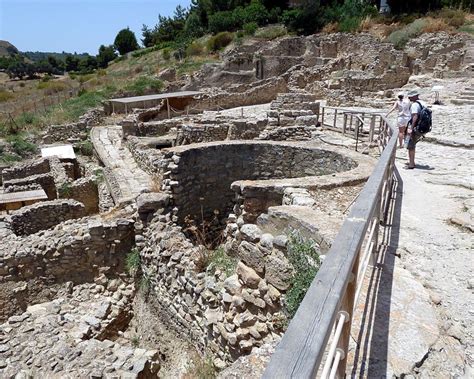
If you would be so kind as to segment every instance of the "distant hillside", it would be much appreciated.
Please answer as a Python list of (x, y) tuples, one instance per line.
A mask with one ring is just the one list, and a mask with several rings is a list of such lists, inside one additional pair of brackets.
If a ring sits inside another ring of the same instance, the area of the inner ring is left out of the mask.
[(64, 61), (66, 57), (66, 56), (70, 55), (76, 57), (80, 59), (86, 58), (90, 55), (86, 53), (76, 54), (78, 53), (73, 53), (75, 54), (63, 52), (62, 53), (48, 52), (40, 52), (38, 51), (34, 52), (28, 51), (26, 52), (22, 52), (22, 54), (30, 60), (34, 62), (38, 62), (42, 61), (47, 60), (48, 56), (52, 56), (58, 60)]
[(18, 49), (13, 45), (7, 41), (1, 40), (0, 41), (0, 57), (10, 57), (15, 55), (19, 53)]

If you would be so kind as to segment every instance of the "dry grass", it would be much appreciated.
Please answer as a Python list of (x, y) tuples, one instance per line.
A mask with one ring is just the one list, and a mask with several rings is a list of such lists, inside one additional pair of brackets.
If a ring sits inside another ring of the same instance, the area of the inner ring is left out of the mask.
[(339, 28), (339, 24), (336, 22), (332, 22), (334, 23), (329, 23), (324, 26), (322, 30), (322, 33), (331, 34), (329, 33), (334, 33), (338, 32)]
[(422, 30), (423, 33), (430, 33), (439, 32), (443, 31), (448, 32), (452, 31), (452, 27), (445, 22), (444, 19), (439, 18), (435, 19), (436, 18), (427, 17), (426, 20), (427, 21)]

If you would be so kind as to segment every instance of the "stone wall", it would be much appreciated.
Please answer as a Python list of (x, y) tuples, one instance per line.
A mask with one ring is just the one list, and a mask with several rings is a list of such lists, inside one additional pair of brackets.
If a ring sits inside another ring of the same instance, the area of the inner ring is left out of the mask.
[(92, 126), (98, 125), (102, 120), (104, 113), (102, 109), (98, 108), (95, 108), (90, 110), (80, 117), (78, 122), (67, 124), (49, 126), (43, 134), (43, 143), (48, 144), (56, 142), (73, 142), (81, 140), (87, 140), (89, 132)]
[(10, 168), (6, 168), (2, 171), (2, 175), (3, 181), (8, 181), (14, 179), (19, 179), (34, 175), (49, 173), (50, 169), (50, 164), (49, 159), (37, 159), (39, 160), (30, 161), (18, 164)]
[(99, 212), (99, 196), (98, 187), (95, 178), (88, 177), (90, 178), (84, 178), (74, 181), (67, 186), (67, 191), (59, 196), (63, 198), (73, 199), (83, 204), (85, 208), (84, 211), (86, 215), (94, 214)]
[(3, 185), (6, 192), (13, 192), (12, 190), (20, 186), (28, 186), (34, 184), (40, 185), (47, 195), (49, 200), (57, 199), (57, 191), (55, 182), (53, 176), (48, 173), (46, 174), (42, 174), (34, 175), (19, 179), (13, 179), (6, 181), (4, 181)]
[[(163, 182), (163, 189), (172, 193), (173, 201), (178, 210), (177, 215), (182, 222), (188, 214), (195, 220), (201, 219), (202, 211), (206, 218), (212, 217), (216, 211), (222, 215), (230, 212), (233, 206), (234, 194), (230, 188), (233, 182), (239, 180), (264, 180), (326, 175), (337, 172), (346, 171), (358, 165), (353, 160), (335, 152), (313, 147), (294, 146), (289, 143), (247, 142), (220, 142), (187, 146), (165, 150), (165, 158), (170, 159)], [(281, 204), (282, 192), (269, 185), (264, 194), (272, 205)], [(166, 164), (164, 159), (161, 164)]]
[(12, 227), (16, 235), (27, 235), (35, 233), (41, 230), (45, 230), (67, 220), (80, 218), (85, 216), (85, 208), (83, 204), (74, 200), (54, 200), (38, 203), (24, 207), (11, 213), (10, 216)]
[(142, 142), (139, 138), (133, 136), (129, 136), (126, 143), (127, 147), (130, 151), (134, 159), (140, 168), (152, 176), (156, 178), (160, 178), (163, 174), (165, 167), (166, 162), (162, 164), (163, 158), (163, 153), (159, 149), (155, 149)]
[[(225, 362), (232, 361), (244, 354), (248, 354), (252, 349), (274, 339), (281, 334), (286, 318), (281, 310), (281, 292), (272, 284), (267, 281), (264, 274), (258, 275), (256, 271), (234, 257), (234, 267), (226, 272), (217, 267), (213, 273), (202, 266), (203, 252), (188, 241), (178, 227), (155, 221), (144, 231), (145, 243), (140, 252), (143, 274), (150, 283), (148, 296), (149, 300), (160, 304), (161, 312), (155, 316), (167, 321), (172, 327), (192, 340), (201, 351), (210, 351), (215, 358), (213, 363), (222, 367)], [(267, 277), (281, 287), (288, 287), (270, 274)], [(266, 253), (272, 256), (273, 250), (262, 245)], [(279, 262), (274, 271), (277, 276), (282, 266)], [(255, 238), (249, 245), (258, 249)], [(284, 255), (285, 246), (281, 245), (282, 251), (276, 255)], [(271, 240), (267, 239), (269, 247)]]
[[(20, 310), (24, 310), (26, 306), (39, 298), (38, 294), (42, 294), (44, 299), (50, 299), (54, 294), (54, 284), (70, 281), (76, 284), (90, 282), (101, 273), (108, 273), (113, 274), (123, 272), (124, 268), (125, 255), (130, 251), (134, 243), (134, 220), (120, 219), (105, 221), (98, 217), (67, 221), (51, 229), (22, 237), (11, 234), (1, 240), (0, 249), (0, 321)], [(18, 291), (16, 282), (25, 286), (22, 290)]]

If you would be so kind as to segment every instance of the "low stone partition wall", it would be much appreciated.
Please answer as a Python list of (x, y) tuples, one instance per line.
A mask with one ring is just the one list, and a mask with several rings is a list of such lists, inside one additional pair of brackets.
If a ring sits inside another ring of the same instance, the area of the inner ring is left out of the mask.
[(253, 84), (247, 85), (247, 90), (244, 92), (233, 91), (229, 92), (224, 91), (220, 93), (208, 95), (203, 95), (202, 97), (195, 100), (190, 105), (190, 113), (199, 113), (205, 110), (218, 110), (220, 107), (225, 109), (244, 106), (269, 103), (276, 98), (279, 93), (284, 93), (288, 91), (287, 83), (285, 79), (281, 77), (277, 77), (259, 81)]
[(16, 235), (27, 235), (35, 233), (41, 230), (45, 230), (67, 220), (80, 218), (85, 216), (85, 208), (83, 204), (74, 200), (54, 200), (52, 201), (41, 202), (32, 205), (23, 207), (16, 211), (12, 212), (10, 216), (12, 227)]
[(228, 214), (233, 208), (235, 194), (242, 198), (248, 213), (255, 214), (271, 205), (282, 205), (283, 188), (299, 186), (317, 187), (323, 183), (336, 182), (335, 178), (340, 181), (342, 175), (349, 180), (362, 180), (369, 176), (368, 165), (364, 165), (357, 169), (359, 162), (368, 162), (358, 154), (330, 148), (313, 142), (302, 143), (255, 141), (226, 141), (182, 146), (163, 150), (164, 158), (161, 164), (168, 162), (163, 178), (162, 190), (171, 194), (173, 203), (177, 210), (178, 219), (182, 222), (188, 214), (195, 220), (201, 220), (202, 214), (206, 218), (213, 217), (216, 212), (221, 215)]
[(19, 186), (24, 186), (39, 185), (44, 190), (47, 195), (49, 200), (57, 199), (57, 190), (54, 178), (51, 173), (46, 174), (42, 174), (34, 175), (19, 179), (13, 179), (6, 181), (4, 181), (3, 185), (6, 192), (15, 192)]
[(79, 118), (79, 121), (74, 123), (58, 125), (52, 125), (47, 128), (43, 135), (43, 143), (48, 144), (56, 142), (74, 141), (87, 139), (91, 127), (99, 124), (103, 117), (103, 111), (99, 108), (94, 108), (87, 112)]
[[(230, 258), (233, 262), (227, 270), (206, 265), (205, 254), (210, 254), (191, 244), (178, 227), (155, 220), (144, 231), (145, 243), (140, 252), (142, 272), (150, 286), (147, 295), (147, 305), (158, 304), (151, 312), (159, 320), (194, 342), (196, 347), (203, 352), (208, 350), (214, 358), (214, 364), (220, 367), (259, 346), (280, 337), (287, 319), (282, 310), (281, 299), (285, 289), (289, 286), (287, 281), (293, 271), (285, 257), (286, 247), (286, 237), (281, 236), (275, 239), (269, 235), (262, 236), (257, 233), (242, 234), (242, 260), (238, 257)], [(256, 263), (262, 257), (262, 263)], [(137, 324), (142, 324), (139, 318)]]
[(266, 130), (259, 135), (259, 140), (287, 141), (294, 141), (309, 140), (312, 136), (312, 132), (316, 131), (316, 127), (298, 126), (290, 126), (288, 127), (278, 127), (274, 129), (270, 129)]
[(152, 176), (156, 178), (160, 178), (163, 174), (166, 167), (167, 161), (163, 162), (163, 153), (158, 149), (152, 148), (137, 137), (129, 136), (127, 140), (126, 144), (138, 166), (143, 170)]
[[(245, 222), (254, 222), (261, 213), (266, 212), (269, 207), (282, 204), (286, 189), (291, 188), (298, 188), (308, 190), (328, 189), (340, 186), (352, 185), (362, 183), (368, 179), (376, 162), (373, 158), (363, 155), (347, 149), (343, 150), (325, 145), (323, 146), (317, 144), (323, 151), (328, 152), (343, 156), (347, 161), (343, 162), (342, 167), (340, 162), (332, 159), (330, 154), (321, 158), (329, 167), (333, 164), (339, 168), (332, 173), (326, 172), (321, 172), (320, 176), (308, 175), (294, 178), (263, 180), (239, 180), (232, 183), (231, 187), (235, 194), (235, 204), (232, 211), (238, 215), (242, 214)], [(305, 142), (293, 143), (298, 146), (305, 146)]]
[(44, 174), (50, 172), (50, 164), (49, 159), (39, 159), (18, 164), (12, 167), (3, 169), (2, 174), (3, 181), (8, 181), (14, 179), (21, 179), (33, 175)]
[(99, 212), (99, 194), (98, 187), (95, 178), (82, 178), (66, 184), (66, 190), (64, 193), (60, 194), (60, 198), (71, 199), (75, 200), (83, 204), (85, 208), (84, 211), (86, 215), (91, 215)]
[(70, 281), (76, 284), (90, 282), (101, 273), (108, 273), (112, 275), (123, 272), (125, 257), (130, 251), (134, 243), (134, 221), (127, 219), (104, 220), (98, 217), (67, 221), (51, 229), (22, 237), (11, 234), (4, 238), (0, 244), (0, 321), (23, 309), (33, 301), (38, 301), (40, 293), (44, 302), (54, 296), (54, 285)]

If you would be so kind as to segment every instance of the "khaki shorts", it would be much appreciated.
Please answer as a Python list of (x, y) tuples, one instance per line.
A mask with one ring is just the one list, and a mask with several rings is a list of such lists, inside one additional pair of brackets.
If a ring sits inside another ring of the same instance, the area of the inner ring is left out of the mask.
[(414, 130), (413, 130), (411, 134), (411, 137), (409, 141), (407, 149), (410, 150), (414, 150), (416, 147), (417, 142), (424, 136), (420, 133)]

